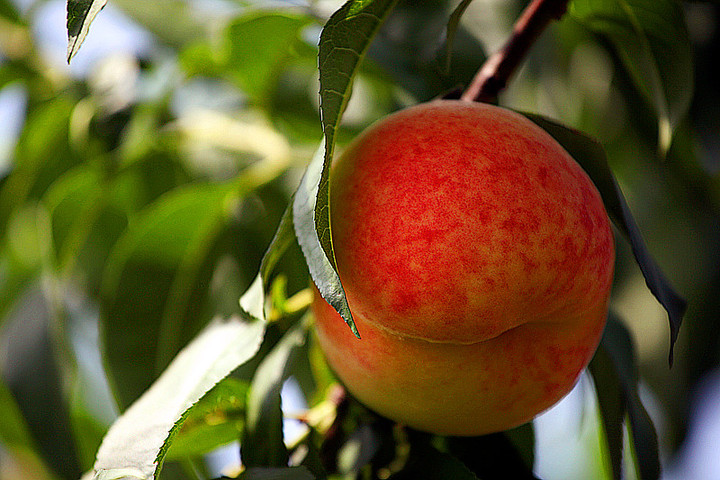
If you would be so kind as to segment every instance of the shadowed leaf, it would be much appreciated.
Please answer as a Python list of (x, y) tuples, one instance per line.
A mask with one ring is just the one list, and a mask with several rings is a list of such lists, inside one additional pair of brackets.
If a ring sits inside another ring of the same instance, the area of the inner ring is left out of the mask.
[(281, 467), (288, 465), (288, 454), (283, 437), (283, 417), (280, 393), (284, 382), (288, 375), (294, 359), (304, 344), (307, 332), (304, 325), (296, 324), (281, 340), (265, 358), (258, 368), (252, 382), (248, 400), (246, 425), (241, 442), (241, 456), (244, 464), (249, 467)]
[(570, 3), (569, 14), (592, 31), (607, 38), (617, 53), (641, 94), (650, 102), (659, 118), (659, 143), (663, 153), (669, 149), (674, 130), (687, 112), (693, 92), (693, 78), (692, 49), (681, 3), (673, 0), (576, 0)]
[(630, 242), (634, 255), (645, 278), (648, 288), (666, 310), (668, 314), (670, 329), (670, 339), (669, 362), (672, 366), (673, 356), (673, 349), (678, 336), (684, 314), (687, 306), (686, 302), (674, 289), (650, 254), (622, 193), (608, 165), (603, 147), (596, 141), (582, 133), (537, 115), (525, 115), (556, 139), (585, 170), (599, 191), (609, 215), (617, 227)]

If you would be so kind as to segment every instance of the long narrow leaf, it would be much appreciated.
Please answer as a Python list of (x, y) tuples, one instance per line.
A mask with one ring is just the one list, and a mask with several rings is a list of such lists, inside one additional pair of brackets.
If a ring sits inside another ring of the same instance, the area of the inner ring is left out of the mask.
[(295, 197), (294, 218), (298, 240), (305, 256), (312, 277), (321, 294), (341, 315), (355, 335), (359, 337), (338, 276), (331, 239), (329, 204), (329, 171), (334, 148), (335, 136), (351, 93), (353, 80), (372, 40), (397, 0), (378, 0), (372, 1), (350, 0), (331, 16), (321, 33), (319, 51), (321, 118), (324, 134), (324, 154), (313, 160)]
[(354, 323), (340, 280), (333, 263), (326, 254), (316, 230), (317, 220), (315, 207), (319, 192), (323, 167), (323, 150), (322, 145), (318, 150), (308, 166), (296, 191), (292, 207), (295, 232), (307, 263), (310, 274), (323, 298), (339, 312), (354, 334), (360, 339), (360, 335)]
[(589, 370), (593, 378), (595, 386), (607, 451), (609, 458), (613, 479), (618, 480), (622, 479), (623, 441), (623, 424), (627, 411), (626, 398), (622, 384), (613, 361), (604, 345), (600, 345), (589, 366)]
[(173, 435), (177, 433), (193, 405), (216, 384), (255, 355), (264, 337), (265, 325), (264, 305), (265, 301), (264, 285), (277, 262), (292, 241), (291, 217), (288, 209), (264, 257), (257, 278), (240, 300), (244, 318), (234, 317), (228, 320), (212, 322), (188, 345), (180, 352), (167, 369), (145, 394), (127, 410), (125, 414), (112, 426), (99, 450), (95, 466), (95, 480), (108, 480), (128, 477), (143, 479), (155, 478), (170, 447)]
[(90, 25), (97, 15), (104, 7), (108, 0), (68, 0), (67, 5), (67, 23), (68, 37), (67, 60), (69, 63), (78, 51), (85, 39), (88, 33)]
[(602, 339), (602, 345), (613, 362), (622, 385), (626, 400), (627, 416), (631, 433), (630, 437), (637, 460), (637, 464), (640, 478), (644, 480), (654, 480), (661, 477), (661, 468), (659, 458), (659, 448), (656, 430), (650, 418), (641, 401), (638, 389), (638, 367), (633, 344), (629, 333), (619, 320), (611, 315)]
[(607, 38), (617, 53), (638, 89), (654, 108), (659, 120), (659, 145), (664, 152), (669, 148), (674, 130), (689, 108), (693, 87), (692, 49), (680, 2), (673, 0), (577, 0), (571, 3), (569, 13), (589, 29)]
[(288, 465), (288, 454), (283, 437), (283, 414), (281, 408), (281, 391), (283, 383), (288, 376), (294, 360), (300, 349), (304, 344), (307, 333), (306, 325), (296, 324), (265, 358), (254, 375), (248, 400), (246, 425), (241, 442), (241, 456), (246, 467), (282, 467)]
[(670, 328), (669, 364), (673, 362), (673, 348), (677, 339), (687, 305), (685, 300), (676, 292), (665, 275), (650, 254), (622, 193), (609, 167), (603, 147), (595, 140), (579, 132), (537, 115), (525, 115), (556, 139), (584, 169), (590, 177), (601, 194), (608, 213), (617, 227), (630, 242), (634, 255), (645, 278), (648, 288), (667, 311)]
[(156, 478), (168, 447), (167, 441), (174, 429), (178, 427), (183, 416), (204, 394), (236, 368), (252, 358), (258, 350), (264, 335), (265, 323), (259, 320), (251, 321), (236, 316), (226, 320), (216, 320), (206, 327), (203, 332), (181, 351), (169, 367), (158, 379), (125, 413), (110, 429), (99, 450), (94, 468), (96, 480), (127, 477), (142, 479)]

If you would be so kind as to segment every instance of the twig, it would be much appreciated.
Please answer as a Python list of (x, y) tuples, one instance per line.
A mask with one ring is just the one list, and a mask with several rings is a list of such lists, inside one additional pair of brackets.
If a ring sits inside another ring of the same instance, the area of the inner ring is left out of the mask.
[(510, 78), (522, 61), (534, 43), (547, 26), (554, 20), (561, 18), (566, 11), (569, 0), (532, 0), (515, 24), (512, 35), (501, 49), (487, 59), (461, 97), (465, 101), (482, 101), (487, 102), (495, 100), (497, 96), (507, 85)]

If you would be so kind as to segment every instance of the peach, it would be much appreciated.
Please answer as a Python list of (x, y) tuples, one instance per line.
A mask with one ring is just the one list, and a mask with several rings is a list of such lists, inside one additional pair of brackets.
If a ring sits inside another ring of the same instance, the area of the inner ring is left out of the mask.
[(335, 162), (331, 171), (330, 208), (338, 272), (362, 339), (357, 339), (336, 312), (316, 293), (313, 304), (318, 339), (330, 366), (351, 393), (370, 408), (387, 417), (420, 430), (446, 435), (479, 435), (508, 429), (529, 421), (567, 394), (593, 355), (604, 328), (613, 273), (614, 247), (612, 231), (599, 193), (584, 171), (551, 136), (521, 115), (496, 106), (460, 101), (441, 100), (415, 106), (388, 116), (364, 131)]

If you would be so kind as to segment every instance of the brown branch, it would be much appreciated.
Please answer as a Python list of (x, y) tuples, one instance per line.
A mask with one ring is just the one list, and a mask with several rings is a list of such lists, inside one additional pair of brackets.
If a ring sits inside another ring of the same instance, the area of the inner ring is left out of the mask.
[(506, 86), (511, 76), (521, 63), (536, 40), (552, 21), (561, 18), (566, 11), (569, 0), (532, 0), (515, 24), (512, 35), (501, 49), (487, 59), (461, 97), (461, 100), (487, 102), (494, 101), (498, 95)]

